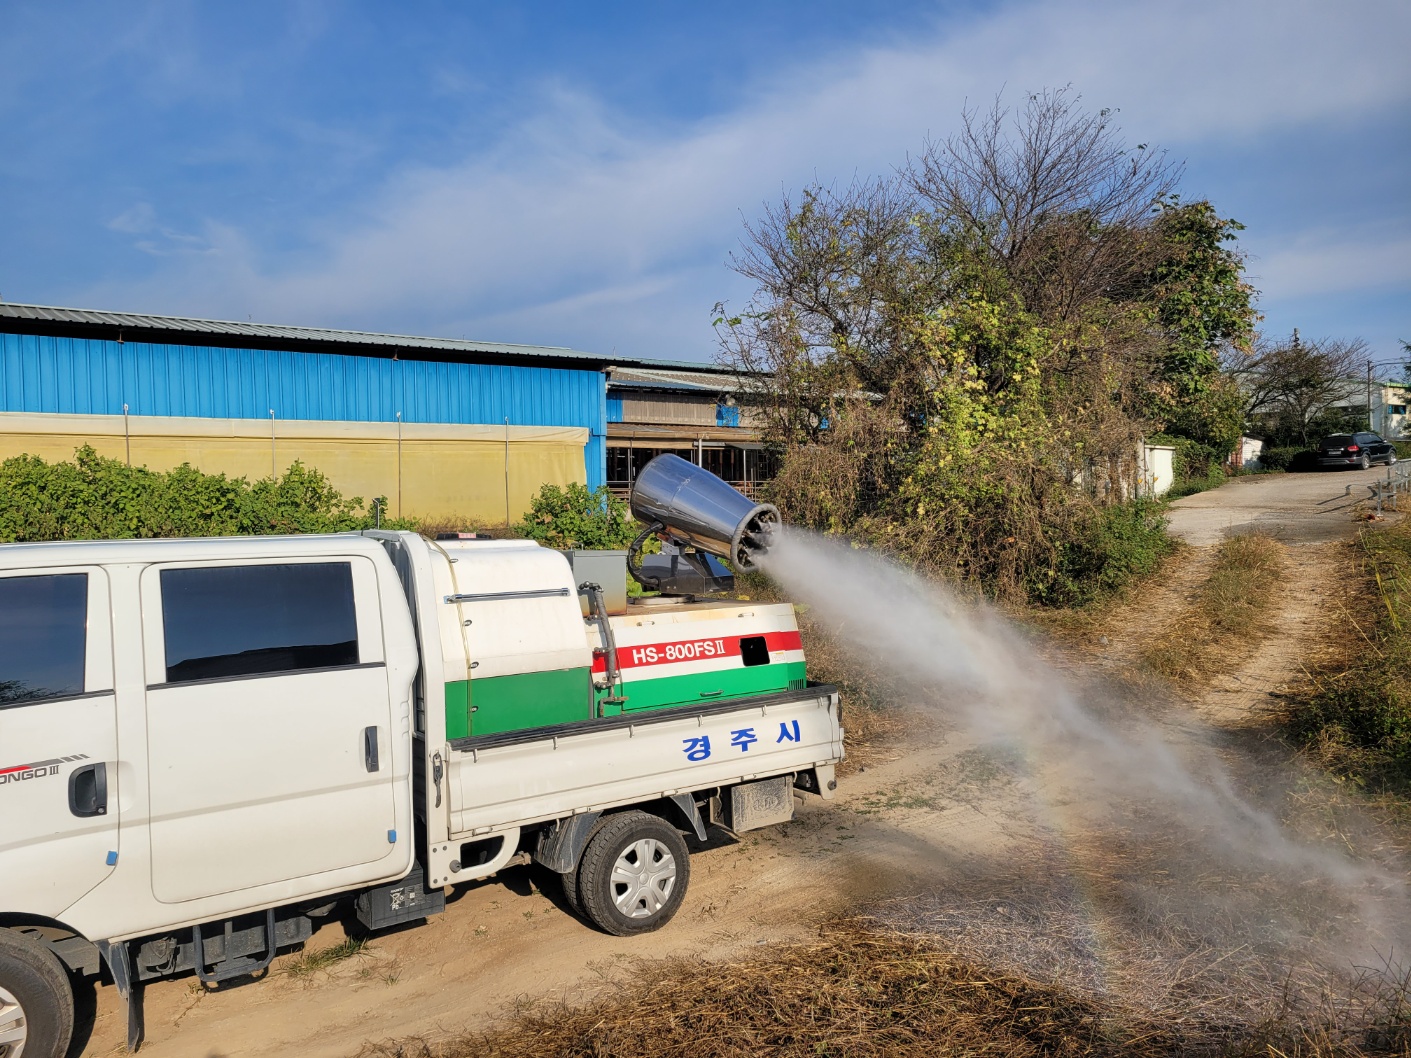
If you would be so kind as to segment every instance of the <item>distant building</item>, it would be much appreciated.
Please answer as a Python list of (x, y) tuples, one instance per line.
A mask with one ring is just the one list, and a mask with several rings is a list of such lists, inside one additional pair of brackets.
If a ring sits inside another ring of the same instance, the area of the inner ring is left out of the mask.
[(1374, 384), (1372, 414), (1373, 430), (1388, 439), (1401, 439), (1411, 437), (1411, 423), (1407, 419), (1408, 407), (1411, 403), (1411, 387), (1403, 382), (1390, 381)]
[(1411, 386), (1403, 381), (1392, 380), (1372, 381), (1369, 386), (1366, 380), (1354, 378), (1347, 381), (1347, 396), (1332, 406), (1347, 410), (1348, 416), (1357, 420), (1359, 428), (1368, 428), (1388, 439), (1403, 439), (1411, 437), (1411, 421), (1407, 421), (1408, 407), (1411, 403)]
[(187, 461), (201, 470), (255, 478), (283, 472), (295, 459), (319, 469), (347, 496), (387, 497), (389, 514), (497, 523), (519, 519), (544, 483), (622, 486), (656, 451), (678, 451), (730, 479), (749, 485), (763, 474), (757, 432), (736, 404), (731, 373), (709, 366), (610, 357), (569, 349), (0, 303), (0, 459), (26, 453), (69, 460), (78, 446), (88, 443), (101, 454), (163, 471)]
[(607, 484), (624, 495), (644, 465), (659, 453), (672, 452), (708, 469), (750, 496), (773, 471), (760, 440), (758, 413), (748, 405), (741, 376), (729, 368), (707, 365), (670, 365), (658, 361), (653, 366), (617, 364), (607, 370)]

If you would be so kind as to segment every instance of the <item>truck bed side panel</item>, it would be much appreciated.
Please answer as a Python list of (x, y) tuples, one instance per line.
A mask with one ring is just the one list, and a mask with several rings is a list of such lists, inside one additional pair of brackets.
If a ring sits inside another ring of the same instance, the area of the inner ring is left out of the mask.
[(665, 794), (726, 785), (743, 780), (803, 770), (842, 758), (842, 730), (839, 723), (837, 694), (830, 688), (815, 687), (807, 690), (709, 706), (692, 706), (526, 733), (516, 737), (459, 740), (452, 752), (452, 834), (463, 836), (565, 816), (575, 812), (630, 803)]

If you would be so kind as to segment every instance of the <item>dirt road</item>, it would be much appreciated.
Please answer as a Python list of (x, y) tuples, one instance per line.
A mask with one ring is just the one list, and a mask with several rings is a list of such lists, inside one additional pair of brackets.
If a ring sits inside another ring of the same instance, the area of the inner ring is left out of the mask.
[[(551, 874), (523, 867), (455, 894), (447, 912), (422, 927), (376, 937), (363, 953), (301, 977), (286, 972), (296, 957), (280, 958), (267, 981), (207, 993), (187, 979), (154, 983), (146, 992), (148, 1043), (142, 1051), (153, 1058), (347, 1058), (366, 1041), (417, 1035), (430, 1038), (481, 1024), (522, 997), (571, 1000), (630, 970), (630, 958), (683, 954), (720, 958), (771, 943), (809, 936), (826, 913), (860, 904), (873, 906), (895, 894), (961, 888), (979, 878), (990, 894), (1003, 891), (1000, 881), (1044, 880), (1073, 869), (1074, 842), (1057, 843), (1055, 817), (1071, 794), (997, 760), (958, 735), (922, 725), (895, 749), (896, 758), (847, 777), (831, 805), (810, 798), (793, 824), (737, 841), (721, 836), (691, 858), (691, 888), (680, 916), (662, 932), (631, 940), (599, 935), (566, 912)], [(1337, 607), (1336, 583), (1351, 569), (1345, 546), (1336, 543), (1356, 527), (1342, 487), (1377, 476), (1374, 472), (1238, 479), (1222, 489), (1177, 502), (1172, 529), (1195, 545), (1172, 580), (1142, 601), (1145, 622), (1178, 619), (1182, 594), (1199, 576), (1206, 548), (1229, 530), (1258, 525), (1294, 543), (1300, 554), (1279, 603), (1277, 648), (1261, 650), (1190, 703), (1213, 722), (1233, 727), (1258, 714), (1272, 692), (1299, 675), (1299, 663)], [(92, 1035), (82, 1055), (121, 1054), (124, 1024), (111, 986), (98, 989)], [(1088, 661), (1120, 671), (1133, 652), (1124, 630), (1136, 623), (1120, 613)], [(307, 949), (327, 948), (344, 938), (335, 922), (317, 932)], [(992, 899), (994, 914), (1012, 913)]]
[(1213, 544), (1232, 532), (1263, 531), (1287, 543), (1324, 543), (1347, 538), (1351, 534), (1353, 507), (1369, 498), (1368, 485), (1387, 480), (1387, 467), (1365, 470), (1263, 475), (1234, 478), (1221, 488), (1178, 499), (1172, 506), (1170, 527), (1173, 534), (1201, 547)]

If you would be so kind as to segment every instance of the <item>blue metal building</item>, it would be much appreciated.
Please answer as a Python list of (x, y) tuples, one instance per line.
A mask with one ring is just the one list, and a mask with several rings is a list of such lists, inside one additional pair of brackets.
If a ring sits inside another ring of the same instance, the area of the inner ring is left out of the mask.
[(489, 343), (0, 303), (0, 411), (66, 415), (180, 416), (213, 419), (306, 420), (340, 422), (580, 427), (587, 431), (583, 454), (586, 482), (593, 488), (605, 482), (607, 408), (604, 357), (566, 348)]

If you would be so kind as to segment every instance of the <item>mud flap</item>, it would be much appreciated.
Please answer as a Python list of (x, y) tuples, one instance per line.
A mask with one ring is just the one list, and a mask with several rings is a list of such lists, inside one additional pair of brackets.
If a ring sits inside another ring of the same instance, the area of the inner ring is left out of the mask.
[(557, 822), (551, 827), (541, 832), (533, 858), (545, 867), (560, 874), (564, 874), (574, 869), (587, 843), (589, 835), (600, 817), (602, 812), (593, 811), (579, 814)]
[(97, 946), (113, 978), (115, 986), (127, 1009), (127, 1048), (129, 1052), (136, 1052), (145, 1038), (145, 1027), (143, 1003), (143, 985), (133, 972), (126, 942), (97, 941)]
[(706, 826), (694, 798), (691, 794), (682, 793), (669, 796), (669, 800), (677, 807), (687, 824), (693, 831), (698, 840), (704, 842), (707, 837)]

